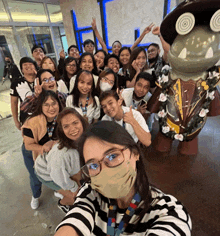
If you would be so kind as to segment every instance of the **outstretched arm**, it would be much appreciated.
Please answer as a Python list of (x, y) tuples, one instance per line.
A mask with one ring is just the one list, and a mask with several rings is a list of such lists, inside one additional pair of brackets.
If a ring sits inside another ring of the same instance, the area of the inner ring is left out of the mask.
[(154, 23), (151, 23), (150, 25), (146, 27), (142, 33), (139, 38), (136, 39), (136, 40), (130, 49), (131, 49), (131, 51), (136, 47), (137, 47), (138, 44), (142, 41), (146, 34), (148, 34), (151, 30), (154, 25)]
[(96, 37), (97, 37), (98, 40), (101, 45), (103, 50), (108, 54), (108, 51), (105, 43), (98, 31), (96, 23), (96, 19), (94, 18), (92, 18), (92, 23), (91, 24)]
[(160, 33), (160, 27), (158, 26), (156, 27), (152, 30), (152, 32), (153, 34), (158, 36), (160, 39), (164, 52), (163, 57), (164, 61), (168, 62), (167, 61), (167, 55), (170, 49), (170, 45), (165, 41)]

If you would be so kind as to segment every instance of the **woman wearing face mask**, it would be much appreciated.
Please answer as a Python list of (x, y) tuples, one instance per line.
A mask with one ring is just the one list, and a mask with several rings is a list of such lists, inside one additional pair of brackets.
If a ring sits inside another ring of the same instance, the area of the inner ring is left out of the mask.
[[(23, 143), (22, 150), (23, 156), (26, 156), (25, 160), (25, 164), (30, 174), (30, 182), (33, 193), (35, 189), (38, 189), (38, 195), (32, 198), (31, 205), (32, 209), (37, 209), (39, 205), (39, 198), (41, 194), (41, 187), (39, 180), (36, 180), (36, 176), (33, 168), (34, 164), (34, 160), (36, 159), (39, 154), (43, 154), (45, 152), (49, 152), (52, 147), (57, 139), (56, 132), (57, 122), (56, 124), (56, 119), (59, 112), (62, 111), (62, 106), (58, 97), (57, 94), (50, 90), (48, 91), (44, 91), (39, 95), (37, 105), (35, 111), (29, 119), (27, 119), (22, 127), (22, 131), (24, 144)], [(32, 155), (26, 150), (32, 151)], [(38, 181), (40, 184), (36, 184)]]
[(83, 174), (87, 177), (88, 183), (84, 184), (78, 193), (72, 209), (71, 209), (58, 227), (55, 236), (102, 235), (138, 235), (142, 236), (159, 235), (178, 235), (176, 234), (191, 236), (191, 220), (185, 208), (175, 197), (168, 195), (153, 187), (149, 186), (149, 184), (145, 169), (144, 158), (138, 146), (124, 128), (117, 124), (111, 121), (103, 121), (95, 124), (88, 129), (82, 136), (79, 145), (79, 150)]
[(77, 59), (72, 57), (67, 57), (64, 61), (63, 73), (63, 77), (58, 81), (57, 82), (58, 86), (58, 90), (61, 92), (68, 94), (71, 92), (73, 87), (71, 85), (71, 78), (72, 78), (77, 74), (78, 70), (78, 68)]
[(97, 121), (99, 119), (100, 115), (100, 105), (99, 100), (97, 96), (95, 96), (95, 85), (93, 77), (93, 75), (90, 71), (82, 70), (77, 74), (73, 90), (72, 90), (71, 94), (67, 97), (66, 103), (66, 107), (72, 107), (76, 109), (88, 122), (90, 124)]
[(136, 47), (132, 52), (130, 57), (129, 66), (130, 80), (126, 81), (126, 86), (129, 88), (134, 87), (137, 75), (141, 72), (143, 72), (148, 67), (147, 64), (147, 57), (145, 49), (142, 47)]
[[(92, 54), (88, 52), (84, 52), (80, 57), (79, 62), (79, 68), (82, 70), (86, 70), (92, 73), (93, 75), (95, 86), (96, 87), (98, 79), (98, 72), (95, 59), (93, 55)], [(70, 93), (73, 90), (76, 78), (76, 75), (72, 77), (70, 83)]]
[(68, 212), (69, 206), (73, 204), (80, 185), (79, 181), (80, 179), (80, 163), (78, 151), (76, 150), (77, 144), (77, 139), (81, 136), (83, 132), (86, 128), (88, 124), (83, 118), (75, 109), (71, 108), (66, 108), (57, 116), (57, 129), (58, 143), (54, 145), (48, 154), (38, 156), (35, 162), (35, 171), (39, 180), (48, 187), (61, 194), (64, 197), (58, 201), (58, 207), (64, 211), (64, 212)]
[(117, 91), (118, 85), (118, 80), (117, 76), (113, 71), (112, 69), (108, 68), (106, 68), (100, 73), (99, 78), (97, 84), (96, 90), (96, 94), (98, 97), (102, 94), (101, 93), (106, 91), (113, 90)]

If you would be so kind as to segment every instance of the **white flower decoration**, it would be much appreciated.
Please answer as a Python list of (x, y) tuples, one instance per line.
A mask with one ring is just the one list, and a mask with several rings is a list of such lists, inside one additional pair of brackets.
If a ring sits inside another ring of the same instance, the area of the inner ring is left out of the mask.
[(213, 77), (218, 77), (219, 75), (219, 73), (215, 71), (211, 72), (209, 72), (209, 76), (208, 79), (213, 79)]
[(161, 69), (164, 70), (170, 70), (170, 66), (166, 65)]
[(215, 96), (214, 97), (215, 91), (213, 91), (210, 93), (207, 91), (206, 99), (209, 98), (212, 100), (214, 100)]
[(168, 133), (170, 131), (170, 127), (168, 126), (162, 126), (162, 132), (164, 133)]
[(162, 82), (166, 83), (167, 81), (168, 83), (168, 76), (162, 75), (162, 79), (161, 77)]
[(177, 140), (182, 141), (183, 141), (183, 135), (181, 134), (175, 134), (174, 138)]
[(159, 117), (164, 118), (166, 115), (167, 114), (164, 109), (160, 111), (159, 110), (158, 115)]
[(164, 102), (167, 100), (167, 95), (166, 95), (163, 93), (161, 93), (159, 97), (159, 101)]
[(202, 108), (199, 114), (200, 117), (205, 117), (206, 115), (209, 111), (210, 110)]

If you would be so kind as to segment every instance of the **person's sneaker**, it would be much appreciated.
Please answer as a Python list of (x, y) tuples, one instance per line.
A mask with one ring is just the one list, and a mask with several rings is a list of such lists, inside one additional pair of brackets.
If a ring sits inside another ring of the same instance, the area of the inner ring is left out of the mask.
[(54, 196), (58, 198), (63, 199), (64, 196), (58, 192), (54, 191)]
[(58, 202), (58, 208), (60, 209), (65, 213), (69, 212), (70, 208), (70, 206), (66, 205), (62, 205), (60, 202), (61, 198)]
[(39, 198), (35, 198), (32, 196), (31, 204), (30, 204), (32, 209), (34, 209), (34, 210), (38, 208), (39, 206)]

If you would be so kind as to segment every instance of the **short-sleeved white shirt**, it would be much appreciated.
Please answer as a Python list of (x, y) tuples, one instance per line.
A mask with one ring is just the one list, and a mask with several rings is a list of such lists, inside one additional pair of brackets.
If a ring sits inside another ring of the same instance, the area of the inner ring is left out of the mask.
[[(95, 104), (91, 103), (93, 104), (88, 105), (87, 110), (87, 115), (86, 115), (88, 119), (88, 123), (91, 124), (93, 120), (94, 119), (98, 119), (100, 116), (100, 104), (99, 100), (97, 96), (93, 97), (95, 98), (96, 104), (98, 106), (92, 106)], [(83, 116), (83, 113), (81, 108), (79, 107), (73, 106), (73, 95), (69, 95), (66, 100), (66, 107), (72, 107), (78, 111), (79, 113), (79, 114)]]
[[(139, 124), (146, 132), (150, 132), (148, 127), (144, 118), (139, 111), (132, 109), (132, 111), (134, 118)], [(130, 135), (131, 135), (135, 142), (138, 142), (138, 138), (135, 133), (133, 128), (130, 124), (126, 123), (125, 124), (125, 128)], [(102, 120), (107, 120), (112, 121), (113, 119), (110, 116), (106, 115), (104, 116), (103, 116)], [(130, 109), (131, 108), (122, 106), (123, 112), (125, 113), (130, 111)], [(122, 126), (123, 126), (123, 119), (122, 119), (119, 121), (114, 120), (117, 123)]]

